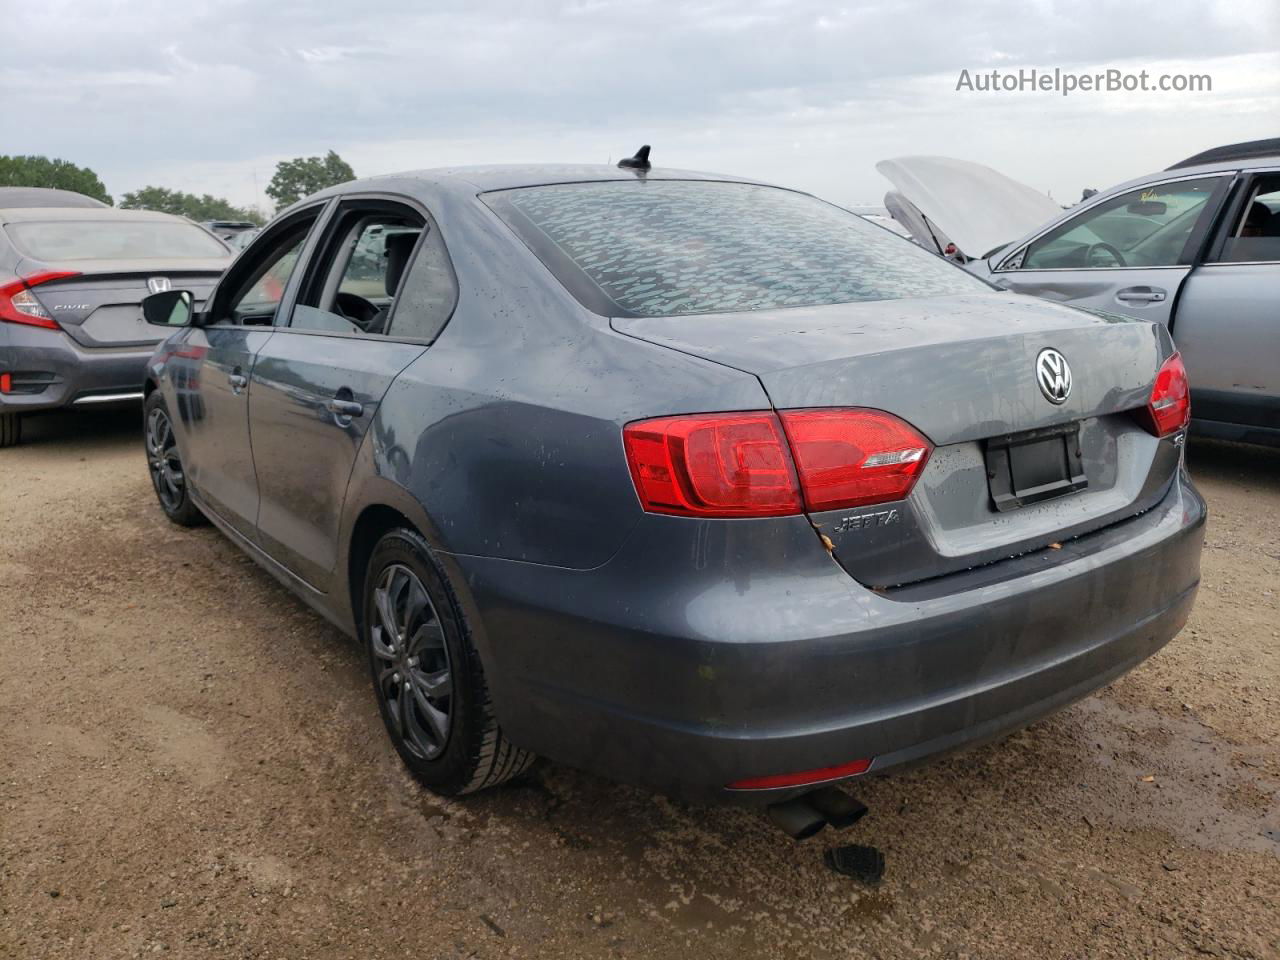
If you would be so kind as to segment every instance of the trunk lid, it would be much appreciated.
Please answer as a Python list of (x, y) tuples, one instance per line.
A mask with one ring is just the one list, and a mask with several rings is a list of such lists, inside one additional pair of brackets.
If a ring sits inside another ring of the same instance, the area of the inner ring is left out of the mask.
[(27, 275), (42, 269), (79, 270), (78, 275), (41, 284), (34, 289), (35, 295), (69, 336), (86, 348), (110, 348), (141, 347), (157, 343), (168, 335), (163, 329), (146, 324), (141, 315), (140, 301), (153, 292), (147, 284), (154, 278), (167, 278), (171, 290), (191, 290), (198, 309), (212, 290), (226, 265), (226, 260), (186, 261), (176, 267), (173, 261), (128, 260), (122, 261), (60, 262), (36, 267), (30, 260), (19, 265), (20, 272)]
[[(1178, 451), (1138, 426), (1131, 413), (1146, 406), (1156, 369), (1173, 348), (1160, 324), (1103, 318), (1031, 298), (993, 293), (670, 318), (615, 318), (611, 323), (619, 332), (756, 374), (778, 410), (812, 407), (868, 407), (891, 412), (924, 433), (936, 448), (909, 498), (897, 503), (810, 515), (817, 529), (832, 540), (835, 557), (860, 581), (876, 587), (893, 587), (1035, 550), (1139, 513), (1162, 497), (1177, 467)], [(986, 449), (990, 440), (1011, 434), (1078, 423), (1079, 460), (1089, 485), (1083, 490), (1009, 511), (996, 510), (987, 480)], [(1057, 349), (1070, 363), (1074, 383), (1065, 404), (1053, 405), (1042, 395), (1036, 376), (1036, 359), (1044, 348)]]

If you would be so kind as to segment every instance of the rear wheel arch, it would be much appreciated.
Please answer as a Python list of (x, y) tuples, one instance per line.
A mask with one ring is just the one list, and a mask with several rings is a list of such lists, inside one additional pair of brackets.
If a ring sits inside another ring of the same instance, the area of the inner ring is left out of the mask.
[[(454, 797), (505, 782), (529, 769), (536, 756), (512, 743), (503, 731), (494, 700), (487, 661), (475, 639), (484, 633), (459, 595), (457, 570), (451, 571), (448, 555), (440, 554), (411, 520), (395, 508), (378, 502), (362, 509), (353, 526), (348, 554), (348, 579), (357, 638), (368, 654), (376, 692), (381, 689), (380, 666), (390, 671), (385, 652), (375, 654), (376, 642), (365, 620), (364, 605), (375, 584), (366, 577), (371, 565), (385, 571), (388, 555), (411, 568), (421, 568), (422, 584), (437, 583), (427, 591), (435, 594), (433, 612), (451, 637), (444, 642), (454, 647), (448, 665), (456, 684), (467, 683), (465, 715), (453, 716), (457, 699), (451, 700), (450, 721), (464, 723), (444, 746), (445, 753), (436, 758), (411, 755), (404, 743), (403, 731), (395, 732), (390, 717), (398, 713), (387, 705), (385, 690), (379, 694), (380, 709), (398, 752), (410, 770), (432, 790)], [(460, 736), (461, 747), (451, 745)], [(396, 688), (402, 674), (395, 674)], [(410, 689), (407, 674), (404, 690)]]
[(417, 532), (417, 527), (401, 511), (381, 503), (365, 506), (353, 524), (348, 550), (347, 585), (356, 632), (359, 637), (364, 622), (363, 609), (364, 582), (369, 561), (378, 542), (387, 533), (394, 529), (403, 527)]

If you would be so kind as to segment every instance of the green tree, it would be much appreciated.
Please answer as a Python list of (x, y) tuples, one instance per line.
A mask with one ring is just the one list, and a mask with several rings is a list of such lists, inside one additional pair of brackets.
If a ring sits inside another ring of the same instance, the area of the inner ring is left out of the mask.
[(0, 186), (19, 186), (52, 188), (77, 192), (110, 204), (112, 200), (97, 174), (88, 168), (80, 167), (67, 161), (34, 155), (0, 155)]
[(297, 158), (278, 163), (274, 174), (265, 191), (277, 204), (277, 210), (286, 207), (304, 197), (323, 189), (354, 179), (354, 170), (331, 149), (324, 157)]
[(225, 199), (206, 194), (200, 195), (154, 186), (147, 186), (136, 191), (125, 194), (120, 203), (121, 208), (150, 210), (184, 216), (196, 221), (217, 220), (229, 220), (250, 221), (261, 225), (265, 219), (257, 209), (236, 207)]

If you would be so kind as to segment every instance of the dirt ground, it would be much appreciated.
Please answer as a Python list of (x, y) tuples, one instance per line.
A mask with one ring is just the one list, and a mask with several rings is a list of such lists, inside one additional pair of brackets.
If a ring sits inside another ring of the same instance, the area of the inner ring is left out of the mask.
[(749, 811), (691, 807), (555, 765), (541, 765), (528, 783), (453, 803), (432, 798), (405, 775), (382, 730), (359, 652), (211, 529), (179, 530), (161, 516), (146, 479), (135, 412), (30, 420), (25, 445), (0, 452), (0, 957), (116, 958), (164, 954), (236, 958), (921, 957), (993, 958), (1280, 957), (1280, 452), (1198, 442), (1190, 449), (1193, 471), (1212, 508), (1201, 593), (1189, 626), (1165, 651), (1105, 691), (1003, 742), (857, 788), (873, 812), (843, 841), (878, 844), (889, 861), (885, 884), (872, 892), (822, 866), (831, 831), (797, 845)]

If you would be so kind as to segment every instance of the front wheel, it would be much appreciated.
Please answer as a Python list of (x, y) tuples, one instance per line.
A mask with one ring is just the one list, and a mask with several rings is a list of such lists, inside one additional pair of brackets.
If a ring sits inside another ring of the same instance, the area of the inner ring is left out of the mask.
[(147, 397), (144, 406), (144, 441), (151, 480), (159, 502), (167, 517), (173, 522), (183, 526), (198, 526), (206, 520), (196, 505), (192, 502), (171, 419), (162, 395), (157, 389)]
[(363, 632), (374, 689), (387, 731), (402, 761), (426, 787), (444, 796), (459, 796), (499, 784), (527, 770), (536, 757), (509, 743), (494, 717), (481, 663), (448, 581), (431, 556), (427, 543), (416, 531), (401, 527), (386, 534), (376, 545), (368, 565), (364, 587)]
[(0, 449), (18, 444), (21, 439), (21, 424), (20, 414), (12, 412), (0, 413)]

